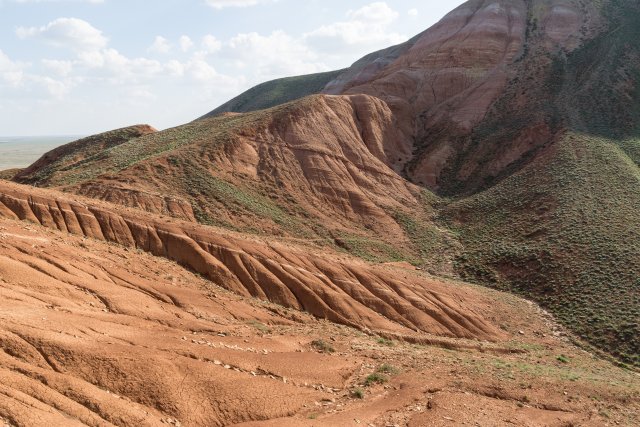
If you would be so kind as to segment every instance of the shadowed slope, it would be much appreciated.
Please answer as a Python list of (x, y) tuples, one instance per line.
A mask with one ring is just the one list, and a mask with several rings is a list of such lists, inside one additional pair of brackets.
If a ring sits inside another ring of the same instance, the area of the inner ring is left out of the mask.
[(490, 190), (446, 207), (446, 216), (451, 218), (451, 225), (458, 230), (465, 249), (457, 262), (459, 269), (467, 279), (483, 281), (536, 299), (556, 314), (560, 320), (591, 342), (629, 363), (639, 364), (640, 347), (637, 338), (640, 334), (637, 321), (640, 317), (640, 224), (639, 205), (640, 169), (613, 141), (579, 134), (567, 134), (562, 141), (544, 152), (534, 163)]
[(263, 83), (250, 89), (205, 115), (201, 119), (213, 117), (227, 112), (234, 113), (244, 113), (269, 108), (302, 98), (311, 95), (320, 93), (328, 82), (332, 80), (342, 73), (342, 70), (330, 72), (283, 78)]

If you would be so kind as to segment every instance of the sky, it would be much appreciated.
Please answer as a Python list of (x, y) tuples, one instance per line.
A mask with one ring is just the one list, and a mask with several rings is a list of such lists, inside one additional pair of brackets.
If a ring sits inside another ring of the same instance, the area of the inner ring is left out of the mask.
[(0, 0), (0, 136), (77, 135), (91, 134), (139, 123), (147, 123), (161, 130), (188, 122), (206, 113), (252, 86), (275, 78), (340, 69), (348, 66), (367, 53), (403, 42), (434, 24), (463, 0), (304, 0)]

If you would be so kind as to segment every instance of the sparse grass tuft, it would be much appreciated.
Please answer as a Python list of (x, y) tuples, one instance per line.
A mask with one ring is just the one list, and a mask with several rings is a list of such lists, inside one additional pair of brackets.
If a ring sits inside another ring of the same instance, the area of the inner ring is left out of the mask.
[(375, 384), (383, 384), (387, 382), (388, 382), (388, 378), (386, 376), (379, 373), (373, 373), (369, 375), (365, 378), (364, 384), (367, 388), (368, 387)]
[(376, 341), (378, 344), (386, 346), (391, 347), (395, 345), (394, 341), (383, 337), (378, 337)]
[(401, 372), (400, 371), (397, 367), (388, 364), (384, 364), (380, 366), (379, 366), (377, 370), (378, 373), (391, 375), (395, 375)]
[(267, 326), (260, 322), (256, 320), (252, 320), (247, 323), (251, 326), (252, 326), (264, 334), (268, 334), (272, 332), (272, 330)]
[(360, 399), (364, 399), (365, 395), (365, 393), (363, 389), (359, 388), (355, 388), (355, 389), (351, 391), (351, 396), (354, 398)]
[(311, 346), (317, 350), (324, 353), (331, 353), (335, 352), (335, 350), (333, 346), (322, 340), (316, 340), (312, 341)]

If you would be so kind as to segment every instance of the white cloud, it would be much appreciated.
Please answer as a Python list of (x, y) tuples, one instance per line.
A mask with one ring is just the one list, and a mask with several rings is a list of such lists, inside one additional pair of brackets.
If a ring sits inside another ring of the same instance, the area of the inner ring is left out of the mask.
[(408, 11), (408, 15), (412, 17), (416, 17), (420, 14), (419, 13), (418, 9), (414, 8), (413, 8)]
[(96, 76), (106, 77), (111, 84), (123, 84), (129, 82), (136, 82), (156, 76), (162, 73), (165, 67), (158, 61), (142, 57), (134, 58), (128, 58), (115, 49), (109, 48), (101, 51), (97, 51), (86, 54), (81, 54), (79, 58), (82, 64), (89, 68), (93, 68), (97, 72)]
[(35, 83), (39, 85), (52, 97), (56, 99), (62, 99), (71, 91), (73, 84), (71, 80), (57, 80), (47, 76), (30, 76), (29, 79)]
[(304, 74), (328, 70), (326, 66), (318, 60), (318, 56), (301, 40), (296, 39), (282, 31), (275, 31), (268, 36), (264, 36), (254, 32), (238, 35), (230, 40), (224, 53), (227, 57), (235, 61), (236, 65), (240, 67), (249, 64), (257, 79), (261, 80), (298, 74)]
[(403, 35), (389, 31), (389, 27), (399, 16), (398, 12), (390, 8), (386, 2), (374, 2), (356, 10), (352, 10), (347, 13), (348, 20), (322, 26), (315, 30), (305, 34), (305, 40), (313, 47), (320, 51), (337, 53), (344, 52), (354, 52), (367, 53), (371, 49), (384, 47), (406, 41), (407, 37)]
[(210, 65), (206, 61), (199, 59), (195, 59), (186, 64), (185, 69), (194, 79), (203, 82), (209, 81), (215, 79), (221, 75)]
[(23, 69), (25, 65), (17, 62), (12, 61), (1, 49), (0, 51), (0, 82), (4, 82), (13, 87), (17, 87), (23, 82), (24, 76)]
[(201, 45), (205, 52), (205, 53), (210, 54), (215, 53), (221, 50), (222, 46), (222, 42), (215, 37), (211, 35), (207, 35), (203, 37)]
[(68, 48), (75, 51), (89, 51), (99, 49), (105, 47), (109, 41), (100, 31), (87, 22), (83, 20), (75, 18), (59, 18), (42, 27), (20, 27), (16, 29), (17, 36), (22, 39), (33, 38), (41, 39), (52, 46), (59, 47)]
[(179, 42), (180, 47), (183, 52), (187, 52), (188, 51), (192, 48), (194, 44), (192, 40), (189, 36), (184, 35), (180, 37)]
[[(211, 7), (218, 10), (231, 7), (243, 7), (254, 6), (260, 3), (265, 3), (270, 0), (205, 0), (205, 3)], [(272, 1), (278, 1), (274, 0)]]
[(184, 75), (185, 71), (185, 65), (180, 62), (176, 60), (171, 60), (164, 65), (165, 70), (169, 73), (170, 76), (175, 76), (180, 77)]
[(73, 61), (59, 60), (43, 59), (42, 64), (48, 69), (57, 74), (61, 76), (67, 76), (72, 72), (73, 68)]
[(168, 40), (161, 36), (156, 36), (152, 45), (148, 49), (149, 52), (155, 53), (166, 54), (170, 52), (172, 47)]

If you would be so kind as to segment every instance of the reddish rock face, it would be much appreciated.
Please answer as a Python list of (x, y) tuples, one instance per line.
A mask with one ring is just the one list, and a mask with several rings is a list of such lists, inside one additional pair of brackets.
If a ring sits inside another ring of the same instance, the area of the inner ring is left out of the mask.
[[(413, 129), (413, 156), (394, 168), (402, 168), (407, 177), (416, 183), (439, 191), (445, 169), (455, 168), (454, 177), (465, 182), (477, 167), (478, 159), (474, 154), (460, 161), (460, 155), (468, 149), (462, 140), (473, 134), (474, 129), (486, 118), (492, 106), (509, 88), (511, 79), (522, 71), (522, 60), (531, 49), (540, 49), (544, 55), (561, 49), (568, 50), (576, 47), (586, 31), (593, 26), (595, 20), (589, 12), (590, 6), (580, 6), (572, 0), (553, 0), (537, 2), (494, 0), (474, 0), (466, 3), (450, 13), (437, 24), (411, 41), (392, 50), (382, 52), (366, 66), (357, 63), (358, 73), (347, 72), (326, 87), (328, 93), (364, 93), (383, 99), (395, 114), (398, 121)], [(515, 161), (531, 148), (528, 142), (515, 146), (500, 157)], [(497, 160), (479, 174), (483, 177), (499, 174), (506, 166), (504, 160)], [(545, 66), (547, 60), (543, 57), (537, 61)], [(542, 145), (544, 138), (535, 142)]]

